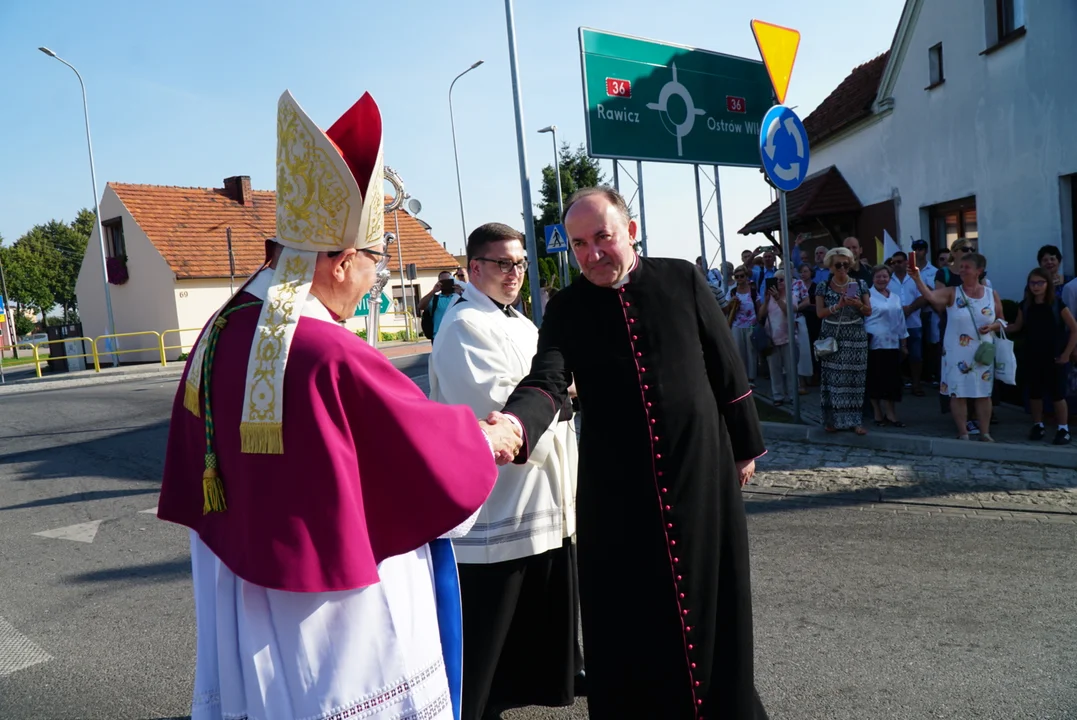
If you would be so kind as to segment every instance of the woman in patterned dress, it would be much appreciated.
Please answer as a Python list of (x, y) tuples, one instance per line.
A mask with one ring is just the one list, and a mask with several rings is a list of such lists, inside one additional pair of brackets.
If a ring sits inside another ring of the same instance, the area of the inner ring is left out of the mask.
[(832, 273), (830, 281), (817, 285), (815, 299), (817, 314), (822, 321), (819, 339), (834, 338), (837, 344), (837, 351), (820, 359), (821, 369), (820, 398), (825, 429), (830, 432), (851, 428), (858, 436), (868, 433), (863, 426), (863, 412), (868, 352), (868, 342), (863, 318), (871, 314), (869, 290), (865, 282), (849, 277), (849, 271), (855, 262), (852, 252), (844, 247), (830, 249), (824, 259), (824, 264)]
[(961, 286), (929, 289), (923, 281), (912, 257), (908, 269), (923, 297), (939, 312), (946, 315), (940, 388), (940, 394), (950, 398), (950, 409), (961, 440), (969, 440), (967, 420), (968, 398), (974, 399), (976, 417), (981, 427), (981, 441), (994, 442), (988, 431), (992, 409), (991, 395), (994, 382), (994, 366), (977, 363), (974, 356), (982, 343), (993, 343), (995, 333), (1005, 327), (1000, 296), (990, 288), (980, 283), (981, 273), (986, 269), (986, 258), (978, 253), (965, 253), (958, 263), (958, 273), (961, 279)]

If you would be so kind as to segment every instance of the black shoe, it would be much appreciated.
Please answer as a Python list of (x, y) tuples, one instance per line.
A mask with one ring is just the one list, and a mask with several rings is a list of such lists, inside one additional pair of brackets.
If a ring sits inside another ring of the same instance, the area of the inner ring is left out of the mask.
[(585, 670), (581, 669), (574, 677), (574, 695), (577, 697), (587, 697), (587, 683)]
[(1043, 425), (1035, 424), (1032, 428), (1029, 435), (1029, 439), (1033, 441), (1039, 441), (1045, 439), (1045, 429)]
[(1057, 432), (1053, 442), (1054, 445), (1065, 445), (1070, 443), (1071, 439), (1070, 434), (1068, 430), (1059, 429)]

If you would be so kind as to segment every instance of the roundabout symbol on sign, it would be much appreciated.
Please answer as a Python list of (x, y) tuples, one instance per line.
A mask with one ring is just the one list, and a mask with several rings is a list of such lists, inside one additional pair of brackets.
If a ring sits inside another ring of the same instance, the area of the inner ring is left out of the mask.
[(805, 129), (797, 115), (787, 107), (778, 104), (769, 110), (763, 120), (760, 131), (760, 146), (762, 163), (767, 175), (777, 188), (786, 192), (796, 189), (806, 177), (810, 158), (809, 146)]
[[(672, 80), (667, 82), (662, 88), (657, 102), (648, 103), (647, 108), (658, 111), (665, 128), (677, 138), (677, 146), (678, 156), (682, 156), (682, 138), (688, 135), (693, 128), (696, 115), (706, 115), (705, 110), (695, 108), (693, 100), (686, 87), (677, 80), (677, 69), (674, 62), (672, 66)], [(686, 116), (682, 123), (675, 123), (669, 115), (668, 108), (668, 101), (673, 94), (679, 96), (685, 104)]]

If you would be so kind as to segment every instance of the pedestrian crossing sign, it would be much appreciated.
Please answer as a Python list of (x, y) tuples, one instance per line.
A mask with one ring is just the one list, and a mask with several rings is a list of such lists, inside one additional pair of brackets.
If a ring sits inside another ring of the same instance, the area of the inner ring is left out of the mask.
[(563, 224), (556, 224), (544, 226), (545, 234), (546, 249), (547, 253), (560, 252), (567, 252), (568, 248), (567, 243), (567, 234)]

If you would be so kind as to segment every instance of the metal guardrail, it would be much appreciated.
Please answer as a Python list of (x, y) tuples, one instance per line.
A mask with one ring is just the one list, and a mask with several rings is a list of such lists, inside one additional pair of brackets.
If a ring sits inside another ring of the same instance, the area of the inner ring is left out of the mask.
[(92, 358), (94, 366), (95, 372), (100, 372), (99, 357), (96, 348), (96, 343), (94, 339), (83, 336), (73, 336), (54, 340), (49, 340), (37, 342), (32, 345), (33, 351), (35, 371), (38, 378), (42, 378), (41, 363), (46, 361), (41, 360), (40, 351), (41, 346), (45, 346), (76, 341), (82, 341), (91, 343), (91, 353), (86, 353), (71, 355), (64, 355), (65, 358)]
[[(158, 353), (162, 367), (167, 365), (167, 352), (171, 350), (181, 350), (193, 348), (194, 343), (169, 345), (164, 341), (168, 335), (188, 332), (199, 333), (203, 328), (174, 328), (162, 332), (152, 331), (144, 331), (103, 335), (95, 338), (84, 336), (41, 341), (35, 343), (25, 342), (12, 345), (0, 345), (0, 357), (3, 351), (15, 349), (28, 349), (32, 351), (35, 370), (37, 378), (43, 377), (41, 366), (50, 360), (49, 355), (42, 355), (41, 349), (52, 345), (76, 341), (82, 341), (90, 344), (91, 351), (87, 353), (66, 355), (65, 358), (92, 358), (95, 372), (101, 372), (100, 361), (101, 355), (117, 355), (136, 353)], [(153, 336), (156, 340), (153, 347), (147, 347), (127, 349), (111, 349), (107, 347), (103, 350), (98, 350), (98, 343), (108, 339)], [(415, 318), (410, 311), (398, 312), (390, 311), (381, 315), (395, 315), (404, 316), (405, 323), (410, 325)]]
[(167, 366), (166, 351), (171, 350), (180, 350), (182, 354), (183, 348), (193, 348), (193, 343), (189, 345), (185, 345), (181, 343), (178, 345), (165, 345), (165, 337), (172, 333), (194, 332), (197, 333), (201, 332), (202, 328), (180, 328), (176, 329), (170, 329), (160, 333), (159, 342), (159, 348), (162, 366)]

